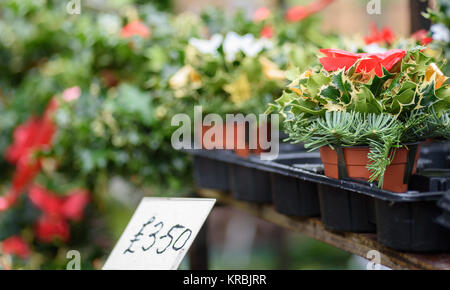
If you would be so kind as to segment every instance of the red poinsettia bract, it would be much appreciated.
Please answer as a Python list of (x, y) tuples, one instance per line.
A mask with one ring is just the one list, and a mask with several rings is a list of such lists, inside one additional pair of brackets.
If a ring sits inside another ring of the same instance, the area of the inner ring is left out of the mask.
[(11, 255), (15, 255), (23, 259), (27, 258), (29, 256), (30, 250), (28, 244), (24, 241), (22, 237), (16, 235), (10, 237), (6, 239), (1, 242), (1, 249), (3, 254)]
[(321, 52), (327, 56), (320, 58), (320, 62), (326, 71), (335, 71), (341, 69), (348, 69), (352, 66), (359, 60), (360, 60), (356, 70), (358, 72), (366, 72), (368, 73), (373, 72), (380, 77), (383, 75), (383, 67), (389, 71), (400, 61), (401, 61), (406, 54), (406, 50), (395, 49), (382, 53), (354, 53), (336, 49), (320, 49)]
[(288, 9), (285, 15), (285, 19), (289, 22), (296, 22), (301, 21), (306, 18), (312, 15), (321, 11), (333, 2), (336, 0), (317, 0), (305, 6), (294, 6)]
[(374, 43), (382, 44), (385, 43), (389, 45), (393, 43), (395, 40), (395, 35), (391, 28), (389, 27), (384, 27), (383, 29), (379, 30), (375, 24), (371, 24), (371, 30), (370, 35), (366, 36), (364, 40), (367, 45)]
[(148, 38), (150, 35), (150, 30), (145, 24), (138, 20), (134, 20), (123, 27), (121, 32), (121, 36), (124, 38), (128, 38), (132, 37), (136, 35), (139, 36), (143, 38)]
[(427, 45), (433, 41), (433, 38), (429, 36), (428, 31), (424, 29), (421, 29), (412, 34), (411, 37), (422, 45)]

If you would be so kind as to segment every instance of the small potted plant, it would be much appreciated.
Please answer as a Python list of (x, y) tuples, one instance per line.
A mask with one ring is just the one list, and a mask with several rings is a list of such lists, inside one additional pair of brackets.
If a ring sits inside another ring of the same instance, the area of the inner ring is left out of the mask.
[(424, 55), (421, 51), (424, 47), (418, 47), (408, 51), (398, 49), (390, 50), (384, 53), (354, 53), (333, 49), (324, 49), (320, 51), (326, 56), (320, 59), (321, 67), (304, 72), (290, 71), (287, 75), (292, 82), (275, 104), (270, 104), (267, 113), (277, 111), (285, 117), (284, 126), (292, 142), (305, 142), (305, 147), (313, 150), (320, 149), (325, 175), (334, 178), (353, 178), (377, 183), (380, 188), (395, 192), (403, 192), (407, 190), (408, 178), (415, 170), (418, 157), (420, 142), (428, 138), (448, 138), (450, 134), (450, 120), (449, 116), (450, 98), (450, 89), (445, 76), (431, 58)]

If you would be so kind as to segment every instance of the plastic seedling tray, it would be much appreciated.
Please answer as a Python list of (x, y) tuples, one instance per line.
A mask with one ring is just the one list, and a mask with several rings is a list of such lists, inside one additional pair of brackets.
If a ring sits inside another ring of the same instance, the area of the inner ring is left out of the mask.
[(450, 191), (438, 202), (438, 206), (442, 209), (442, 214), (437, 218), (437, 222), (441, 225), (445, 227), (450, 230)]
[(230, 177), (229, 179), (230, 171), (229, 173), (230, 165), (224, 161), (216, 160), (199, 156), (194, 156), (194, 180), (196, 185), (200, 187), (205, 188), (213, 189), (228, 192), (230, 189)]
[[(269, 202), (266, 188), (273, 192), (275, 206), (278, 211), (287, 215), (310, 216), (318, 214), (314, 209), (315, 188), (318, 189), (320, 215), (325, 226), (329, 229), (337, 231), (366, 232), (377, 232), (378, 241), (384, 245), (398, 250), (420, 252), (450, 252), (450, 231), (435, 221), (442, 211), (435, 205), (444, 195), (446, 191), (430, 191), (430, 185), (426, 188), (417, 186), (412, 181), (409, 192), (403, 193), (395, 193), (379, 189), (376, 185), (361, 181), (334, 179), (324, 176), (320, 170), (320, 164), (317, 158), (305, 155), (310, 153), (296, 153), (280, 154), (279, 158), (273, 161), (263, 161), (257, 156), (243, 158), (236, 155), (223, 152), (198, 150), (193, 152), (194, 155), (225, 162), (235, 167), (246, 168), (246, 172), (242, 171), (241, 181), (251, 194), (259, 194), (258, 200), (263, 199), (262, 192)], [(442, 178), (438, 176), (429, 176), (415, 175), (410, 180), (419, 180), (419, 178)], [(258, 172), (263, 173), (264, 178), (255, 178)], [(270, 174), (271, 178), (267, 177), (266, 173)]]
[(435, 200), (410, 202), (390, 202), (385, 200), (375, 199), (377, 223), (377, 238), (379, 242), (386, 246), (399, 250), (413, 252), (446, 252), (450, 251), (450, 230), (449, 230), (434, 222), (440, 213)]
[(322, 184), (319, 187), (319, 194), (321, 209), (322, 222), (328, 229), (337, 231), (360, 232), (366, 232), (371, 233), (376, 231), (375, 220), (374, 199), (369, 196), (363, 195), (350, 191)]
[(412, 179), (410, 183), (410, 187), (415, 189), (421, 192), (428, 191), (446, 191), (450, 190), (450, 169), (425, 169), (420, 171), (418, 175), (415, 175)]
[[(278, 212), (291, 216), (304, 217), (320, 216), (320, 209), (317, 183), (305, 181), (293, 177), (275, 173), (272, 173), (272, 193), (275, 207)], [(320, 164), (320, 155), (317, 153), (302, 153), (298, 154), (284, 154), (275, 161), (288, 166), (306, 169), (315, 172), (322, 171)]]
[(446, 142), (441, 142), (425, 143), (421, 145), (421, 152), (420, 154), (421, 158), (430, 160), (430, 163), (425, 164), (425, 168), (450, 168), (450, 141), (444, 141)]
[(231, 168), (231, 190), (233, 197), (237, 200), (258, 203), (272, 203), (271, 183), (270, 178), (270, 173), (245, 166), (233, 164)]

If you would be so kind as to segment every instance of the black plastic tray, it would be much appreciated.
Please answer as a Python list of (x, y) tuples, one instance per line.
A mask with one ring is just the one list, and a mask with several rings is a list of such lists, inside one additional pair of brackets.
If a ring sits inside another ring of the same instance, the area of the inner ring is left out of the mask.
[(417, 252), (446, 252), (450, 251), (450, 230), (449, 230), (434, 222), (440, 213), (435, 201), (402, 202), (396, 203), (392, 203), (388, 201), (376, 199), (377, 234), (377, 238), (379, 242), (391, 248), (404, 251)]
[(449, 229), (450, 229), (450, 192), (449, 192), (438, 202), (438, 206), (442, 209), (442, 214), (437, 218), (437, 222), (443, 226)]
[(425, 143), (421, 145), (421, 152), (420, 154), (421, 158), (431, 161), (424, 164), (424, 168), (450, 168), (450, 141), (442, 141), (440, 142)]
[(194, 156), (194, 181), (197, 186), (204, 188), (213, 189), (228, 192), (230, 189), (230, 165), (223, 161), (213, 159), (200, 156)]
[[(320, 216), (320, 207), (318, 195), (318, 187), (316, 183), (302, 180), (288, 176), (276, 173), (272, 173), (272, 192), (275, 209), (279, 212), (290, 216), (307, 217)], [(320, 157), (319, 153), (301, 153), (299, 154), (284, 154), (276, 161), (287, 166), (297, 167), (302, 166), (310, 169), (311, 170), (320, 171), (324, 169), (319, 169), (317, 165), (320, 161)]]
[[(273, 161), (263, 161), (257, 156), (242, 158), (232, 153), (220, 151), (200, 151), (192, 151), (194, 155), (228, 163), (234, 167), (247, 170), (246, 177), (245, 187), (251, 192), (251, 188), (256, 189), (252, 193), (258, 193), (260, 199), (267, 197), (264, 202), (269, 202), (267, 191), (262, 189), (270, 189), (273, 194), (273, 201), (277, 210), (287, 215), (302, 216), (314, 216), (320, 214), (324, 224), (328, 229), (338, 231), (363, 232), (377, 232), (377, 238), (383, 245), (400, 250), (422, 252), (450, 251), (450, 231), (435, 222), (441, 211), (436, 205), (437, 201), (443, 197), (445, 191), (433, 191), (419, 192), (424, 189), (411, 186), (411, 191), (400, 194), (378, 189), (375, 185), (365, 182), (358, 182), (354, 180), (340, 180), (327, 177), (321, 173), (319, 163), (305, 164), (298, 166), (297, 160), (313, 158), (317, 161), (317, 153), (298, 153), (280, 154), (279, 158)], [(253, 183), (257, 180), (254, 176), (258, 172), (265, 174), (270, 174), (271, 178), (266, 179), (260, 184)], [(237, 198), (243, 200), (242, 192), (238, 192)], [(413, 176), (412, 181), (423, 177), (419, 176)]]

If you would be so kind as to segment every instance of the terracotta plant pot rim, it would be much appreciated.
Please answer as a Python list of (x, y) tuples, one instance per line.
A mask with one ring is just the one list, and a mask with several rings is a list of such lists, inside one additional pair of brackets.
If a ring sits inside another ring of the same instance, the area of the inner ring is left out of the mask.
[[(333, 145), (333, 147), (340, 147), (344, 149), (348, 148), (357, 149), (365, 149), (371, 147), (368, 145), (361, 145), (347, 146), (337, 145)], [(409, 146), (418, 145), (424, 142), (425, 141), (417, 141), (419, 142), (414, 142), (401, 144), (401, 146)], [(325, 145), (322, 147), (330, 147), (331, 149), (330, 145)], [(393, 149), (398, 149), (402, 147), (400, 147), (393, 147)]]

